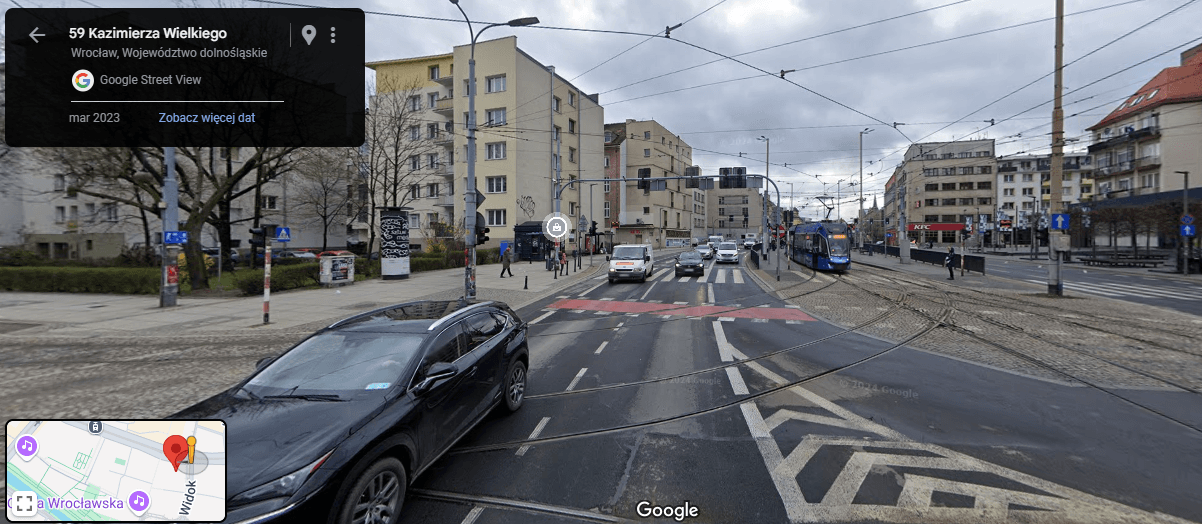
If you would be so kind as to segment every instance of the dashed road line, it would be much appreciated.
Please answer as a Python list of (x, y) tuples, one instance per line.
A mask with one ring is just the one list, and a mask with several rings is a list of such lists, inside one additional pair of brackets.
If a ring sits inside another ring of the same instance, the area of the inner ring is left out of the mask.
[(565, 391), (569, 391), (573, 390), (580, 380), (583, 377), (587, 370), (587, 368), (582, 368), (573, 379), (566, 389)]
[(640, 300), (646, 300), (646, 298), (650, 293), (654, 287), (656, 283), (654, 281), (648, 288), (647, 290), (641, 298)]
[(605, 285), (605, 282), (601, 282), (583, 292), (578, 295), (580, 297), (584, 297), (588, 295), (590, 293), (603, 285)]
[(475, 506), (465, 517), (461, 523), (462, 524), (473, 524), (479, 517), (482, 512), (485, 508), (481, 506)]
[(713, 284), (711, 282), (708, 286), (708, 301), (711, 305), (716, 302), (715, 297)]
[(544, 319), (552, 315), (556, 311), (549, 311), (529, 322), (527, 323), (530, 324), (535, 324)]
[[(538, 437), (544, 429), (549, 421), (551, 417), (543, 417), (532, 432), (528, 438), (528, 440), (532, 440)], [(523, 456), (531, 447), (527, 445), (525, 446), (521, 446), (516, 452), (516, 456)]]
[(595, 354), (601, 354), (603, 350), (606, 346), (608, 343), (608, 341), (603, 341), (600, 345), (595, 352)]

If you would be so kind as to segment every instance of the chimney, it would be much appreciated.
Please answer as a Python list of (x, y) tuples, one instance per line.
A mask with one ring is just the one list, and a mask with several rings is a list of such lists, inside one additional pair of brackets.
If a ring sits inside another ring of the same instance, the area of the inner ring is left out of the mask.
[(1202, 44), (1200, 44), (1181, 53), (1181, 63), (1184, 67), (1194, 56), (1202, 52)]

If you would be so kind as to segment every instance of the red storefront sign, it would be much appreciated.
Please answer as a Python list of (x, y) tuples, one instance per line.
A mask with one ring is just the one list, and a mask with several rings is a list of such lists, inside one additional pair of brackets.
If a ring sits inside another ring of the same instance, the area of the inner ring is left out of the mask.
[(965, 229), (965, 224), (961, 223), (932, 223), (928, 224), (907, 224), (907, 231), (959, 231)]

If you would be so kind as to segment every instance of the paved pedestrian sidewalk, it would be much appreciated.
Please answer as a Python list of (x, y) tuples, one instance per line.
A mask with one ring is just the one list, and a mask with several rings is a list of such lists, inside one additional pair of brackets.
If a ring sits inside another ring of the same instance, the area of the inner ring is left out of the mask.
[[(464, 293), (464, 268), (412, 273), (409, 279), (385, 281), (377, 278), (335, 288), (295, 290), (271, 293), (270, 324), (263, 325), (263, 297), (209, 298), (180, 297), (176, 308), (160, 308), (158, 295), (125, 295), (0, 292), (0, 330), (1, 336), (71, 336), (76, 337), (130, 335), (159, 336), (173, 334), (198, 334), (217, 335), (221, 333), (311, 330), (316, 326), (374, 308), (414, 300), (455, 300)], [(546, 270), (545, 262), (515, 262), (511, 266), (514, 277), (499, 278), (501, 263), (479, 266), (477, 270), (477, 298), (481, 300), (502, 300), (517, 309), (605, 270), (604, 255), (596, 255), (590, 268), (588, 256), (582, 258), (580, 270), (570, 270), (567, 276)]]

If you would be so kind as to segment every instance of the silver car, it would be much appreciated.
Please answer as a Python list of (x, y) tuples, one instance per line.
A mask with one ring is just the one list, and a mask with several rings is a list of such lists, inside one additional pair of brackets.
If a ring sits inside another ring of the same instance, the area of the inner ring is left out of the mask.
[(715, 263), (739, 263), (739, 251), (737, 245), (733, 242), (722, 242), (716, 245), (716, 256)]

